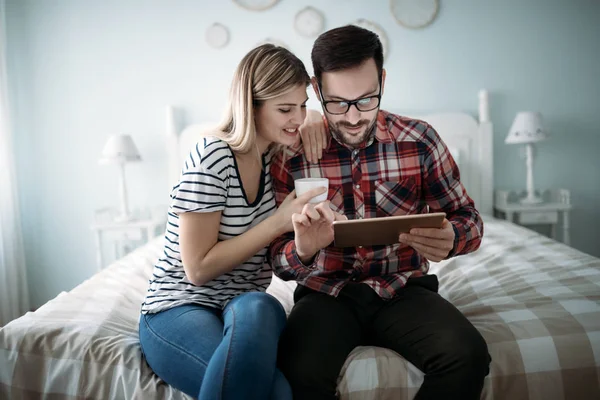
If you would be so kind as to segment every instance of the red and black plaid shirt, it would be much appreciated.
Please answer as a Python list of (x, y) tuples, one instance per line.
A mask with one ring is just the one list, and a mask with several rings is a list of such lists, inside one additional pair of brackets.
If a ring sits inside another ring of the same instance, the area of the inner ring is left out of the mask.
[[(425, 122), (395, 115), (382, 110), (378, 114), (375, 134), (367, 143), (355, 149), (342, 145), (331, 137), (319, 163), (311, 164), (305, 158), (301, 147), (288, 149), (285, 158), (281, 153), (274, 158), (270, 169), (278, 207), (294, 187), (294, 180), (307, 177), (324, 177), (329, 179), (329, 199), (334, 210), (352, 219), (412, 214), (443, 211), (453, 226), (456, 236), (451, 256), (469, 253), (479, 248), (483, 232), (483, 224), (479, 214), (461, 182), (458, 168), (448, 149), (435, 130)], [(430, 263), (411, 247), (402, 244), (349, 248), (337, 248), (331, 245), (318, 253), (312, 265), (305, 266), (297, 257), (293, 232), (274, 240), (269, 249), (269, 262), (278, 276), (285, 280), (293, 280), (312, 289), (336, 296), (347, 282), (352, 281), (365, 283), (371, 287), (383, 298), (392, 298), (408, 279), (426, 274)]]

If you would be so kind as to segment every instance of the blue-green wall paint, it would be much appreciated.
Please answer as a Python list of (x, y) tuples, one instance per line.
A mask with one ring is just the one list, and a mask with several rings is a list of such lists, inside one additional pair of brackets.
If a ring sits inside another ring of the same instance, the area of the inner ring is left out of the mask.
[[(535, 170), (536, 187), (563, 187), (572, 190), (572, 246), (600, 257), (600, 240), (596, 229), (600, 224), (600, 23), (600, 2), (592, 0), (477, 0), (443, 1), (435, 23), (423, 30), (407, 30), (396, 24), (389, 12), (388, 1), (330, 0), (326, 2), (282, 0), (270, 10), (256, 13), (243, 10), (231, 1), (163, 0), (113, 0), (93, 1), (71, 0), (7, 0), (7, 18), (10, 91), (13, 112), (21, 208), (32, 304), (37, 307), (63, 290), (68, 290), (95, 272), (94, 240), (89, 227), (95, 209), (117, 203), (116, 169), (98, 165), (97, 159), (108, 134), (131, 132), (145, 162), (127, 166), (131, 206), (167, 203), (167, 172), (164, 148), (164, 105), (171, 104), (185, 108), (187, 122), (219, 119), (235, 65), (247, 50), (266, 37), (280, 38), (309, 65), (312, 40), (297, 36), (292, 28), (295, 12), (310, 4), (324, 12), (328, 29), (363, 17), (377, 22), (386, 30), (391, 45), (386, 65), (388, 71), (384, 107), (414, 111), (452, 110), (477, 111), (477, 91), (482, 88), (490, 90), (491, 116), (495, 124), (495, 187), (513, 189), (525, 187), (524, 164), (517, 147), (504, 145), (503, 140), (517, 111), (534, 110), (542, 112), (552, 137), (538, 146)], [(227, 47), (217, 51), (205, 45), (205, 29), (215, 21), (230, 28), (231, 40)], [(308, 106), (317, 107), (313, 94)]]

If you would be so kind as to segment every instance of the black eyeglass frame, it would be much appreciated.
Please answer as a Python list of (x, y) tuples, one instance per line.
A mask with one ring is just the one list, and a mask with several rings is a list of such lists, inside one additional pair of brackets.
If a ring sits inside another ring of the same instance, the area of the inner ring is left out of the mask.
[[(347, 113), (350, 109), (350, 107), (354, 105), (359, 112), (366, 112), (371, 111), (375, 109), (380, 106), (382, 94), (381, 92), (382, 80), (381, 75), (379, 78), (379, 87), (380, 89), (378, 95), (363, 97), (358, 99), (352, 100), (333, 100), (325, 101), (322, 92), (321, 85), (319, 82), (317, 85), (319, 92), (321, 103), (326, 112), (333, 115), (343, 115)], [(347, 103), (347, 107), (345, 111), (341, 113), (335, 113), (328, 111), (327, 104), (334, 103), (338, 103), (343, 102)], [(377, 98), (377, 103), (374, 107), (367, 110), (362, 110), (358, 108), (358, 102), (365, 99), (371, 99), (373, 98)]]

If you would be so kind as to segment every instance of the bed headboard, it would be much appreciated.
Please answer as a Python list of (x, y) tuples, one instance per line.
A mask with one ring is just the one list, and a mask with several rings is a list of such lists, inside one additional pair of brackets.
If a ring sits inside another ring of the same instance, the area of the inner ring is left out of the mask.
[[(478, 210), (484, 214), (493, 215), (493, 125), (489, 118), (489, 109), (488, 94), (487, 90), (481, 90), (478, 95), (478, 120), (469, 114), (462, 112), (445, 112), (426, 114), (409, 114), (408, 116), (424, 120), (434, 127), (451, 151), (459, 166), (461, 174), (461, 179), (469, 194), (473, 199)], [(169, 178), (169, 189), (178, 181), (183, 161), (202, 133), (216, 125), (214, 122), (187, 125), (182, 127), (176, 121), (177, 110), (172, 106), (166, 106), (166, 126)], [(399, 114), (407, 115), (401, 112)]]

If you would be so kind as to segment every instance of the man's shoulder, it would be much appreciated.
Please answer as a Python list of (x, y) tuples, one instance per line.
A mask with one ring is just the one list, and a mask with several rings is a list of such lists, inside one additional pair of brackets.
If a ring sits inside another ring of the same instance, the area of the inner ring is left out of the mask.
[(406, 116), (382, 110), (380, 111), (380, 121), (383, 121), (385, 128), (389, 133), (390, 137), (397, 142), (405, 141), (409, 141), (430, 143), (439, 140), (439, 136), (433, 127), (425, 121), (417, 118)]

